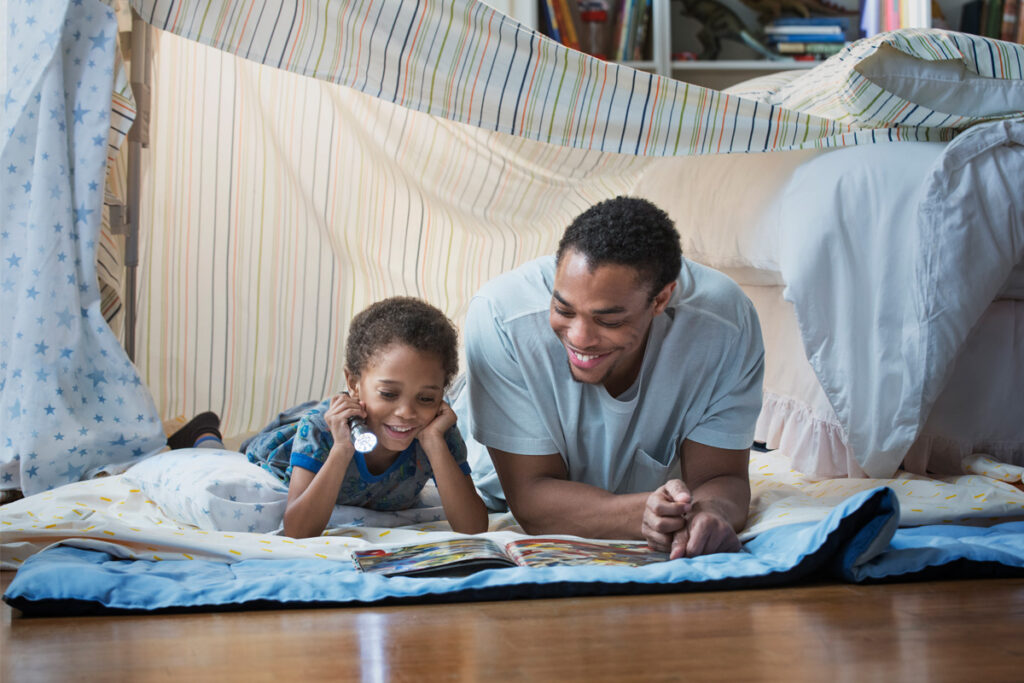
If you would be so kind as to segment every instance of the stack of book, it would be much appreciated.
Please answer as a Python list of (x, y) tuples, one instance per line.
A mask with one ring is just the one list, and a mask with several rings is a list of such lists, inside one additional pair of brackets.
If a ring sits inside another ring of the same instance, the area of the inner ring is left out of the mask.
[(847, 42), (846, 37), (847, 22), (845, 18), (837, 17), (782, 17), (764, 26), (765, 39), (779, 54), (798, 59), (823, 59), (840, 52)]
[(650, 55), (652, 0), (539, 0), (541, 30), (550, 37), (573, 49), (579, 50), (600, 58), (621, 61), (646, 60)]

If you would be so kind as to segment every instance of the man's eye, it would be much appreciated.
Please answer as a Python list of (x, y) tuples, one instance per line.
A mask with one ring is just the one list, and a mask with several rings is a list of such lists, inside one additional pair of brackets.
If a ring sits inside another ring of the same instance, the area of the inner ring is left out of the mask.
[(615, 328), (620, 327), (625, 323), (622, 321), (613, 321), (615, 322), (607, 321), (597, 321), (597, 324), (603, 327), (608, 328)]
[(557, 315), (564, 317), (572, 317), (573, 314), (572, 311), (566, 309), (560, 308), (556, 306), (554, 310)]

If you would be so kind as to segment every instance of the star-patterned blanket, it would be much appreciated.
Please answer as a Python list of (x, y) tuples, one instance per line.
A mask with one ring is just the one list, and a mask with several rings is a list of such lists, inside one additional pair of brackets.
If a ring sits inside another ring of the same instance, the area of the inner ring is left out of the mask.
[(117, 463), (130, 463), (158, 449), (166, 442), (152, 397), (101, 314), (96, 269), (96, 249), (105, 197), (104, 180), (109, 158), (116, 154), (135, 114), (116, 48), (117, 24), (113, 11), (97, 0), (73, 0), (69, 2), (4, 2), (8, 10), (4, 41), (7, 81), (3, 88), (3, 145), (0, 155), (3, 199), (0, 213), (0, 488), (19, 487), (28, 495), (79, 480), (98, 469)]

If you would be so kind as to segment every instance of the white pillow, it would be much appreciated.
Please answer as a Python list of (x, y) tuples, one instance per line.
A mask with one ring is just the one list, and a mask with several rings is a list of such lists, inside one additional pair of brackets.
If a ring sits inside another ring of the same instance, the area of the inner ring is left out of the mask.
[(271, 474), (247, 460), (246, 456), (239, 452), (216, 449), (189, 448), (166, 451), (150, 457), (135, 465), (124, 473), (125, 480), (135, 485), (168, 516), (176, 521), (206, 530), (270, 533), (281, 529), (287, 497), (288, 487)]
[(960, 115), (998, 116), (1024, 112), (1024, 81), (985, 77), (971, 70), (960, 60), (924, 61), (911, 56), (887, 44), (882, 44), (875, 53), (865, 58), (855, 67), (856, 71), (883, 90), (914, 104), (939, 112)]

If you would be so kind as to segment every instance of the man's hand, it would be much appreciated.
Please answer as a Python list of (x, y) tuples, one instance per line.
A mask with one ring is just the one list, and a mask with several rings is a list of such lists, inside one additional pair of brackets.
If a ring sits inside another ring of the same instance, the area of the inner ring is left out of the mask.
[(653, 492), (647, 499), (642, 522), (642, 533), (651, 548), (664, 552), (674, 552), (675, 540), (680, 533), (685, 533), (687, 524), (686, 516), (691, 510), (691, 493), (682, 480), (671, 479)]
[(697, 503), (685, 517), (685, 525), (673, 535), (669, 552), (671, 560), (681, 557), (695, 557), (700, 555), (727, 552), (738, 552), (741, 547), (737, 534), (722, 514), (714, 510), (711, 506)]

